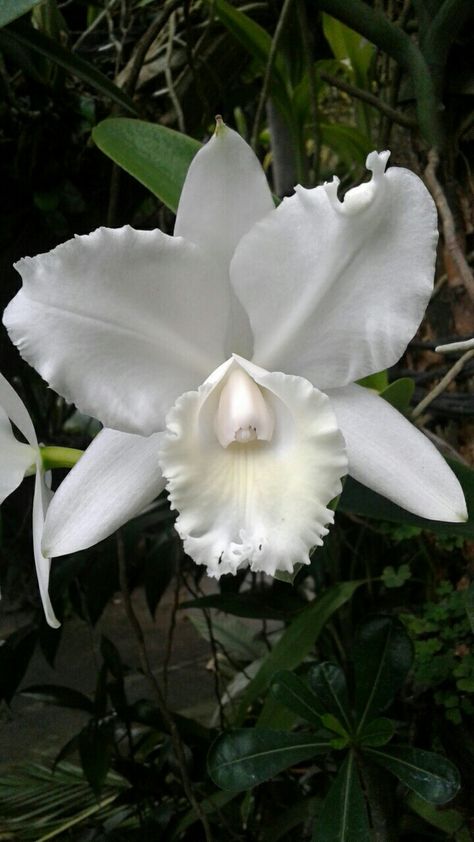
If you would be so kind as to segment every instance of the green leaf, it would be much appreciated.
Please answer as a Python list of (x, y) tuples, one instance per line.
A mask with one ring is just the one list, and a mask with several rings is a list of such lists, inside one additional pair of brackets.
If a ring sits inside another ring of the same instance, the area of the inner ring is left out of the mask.
[(132, 99), (91, 64), (47, 36), (32, 27), (18, 24), (2, 33), (4, 37), (8, 35), (8, 39), (13, 43), (30, 49), (60, 66), (64, 69), (130, 112), (136, 113), (136, 108)]
[(356, 767), (355, 756), (353, 752), (349, 752), (334, 781), (324, 802), (320, 817), (313, 826), (313, 842), (357, 842), (370, 842), (371, 838), (365, 802)]
[(354, 127), (336, 124), (320, 123), (319, 128), (322, 142), (337, 154), (349, 171), (353, 170), (354, 165), (363, 166), (367, 156), (373, 144), (360, 130)]
[(361, 35), (328, 14), (323, 13), (323, 28), (324, 34), (336, 59), (344, 64), (349, 61), (357, 83), (362, 86), (366, 85), (368, 73), (372, 59), (375, 53), (375, 46), (369, 42)]
[(466, 825), (466, 819), (460, 812), (454, 809), (448, 809), (438, 810), (436, 807), (412, 792), (408, 795), (407, 802), (410, 808), (427, 822), (438, 829), (443, 831), (451, 835), (461, 830)]
[(237, 616), (254, 619), (268, 619), (281, 620), (288, 619), (289, 615), (294, 613), (306, 604), (289, 589), (282, 592), (276, 593), (271, 590), (260, 592), (229, 593), (225, 592), (206, 596), (180, 603), (180, 608), (214, 608), (220, 611)]
[(366, 753), (370, 758), (393, 774), (403, 783), (424, 799), (432, 804), (442, 805), (454, 798), (460, 787), (460, 780), (458, 771), (454, 765), (444, 757), (424, 750), (401, 746), (387, 748), (383, 750), (367, 748)]
[(110, 765), (113, 744), (109, 724), (102, 725), (95, 721), (91, 721), (81, 732), (79, 736), (79, 754), (84, 774), (95, 795), (99, 796), (105, 782)]
[(474, 634), (474, 583), (471, 583), (469, 587), (465, 592), (465, 607), (471, 630)]
[(407, 414), (409, 410), (415, 387), (414, 380), (406, 376), (395, 381), (381, 391), (381, 396), (387, 401), (396, 409), (402, 413)]
[(208, 759), (208, 771), (213, 781), (221, 788), (227, 790), (242, 790), (249, 789), (270, 778), (294, 764), (312, 758), (314, 755), (324, 753), (330, 749), (330, 743), (325, 739), (321, 739), (314, 735), (295, 734), (267, 729), (253, 728), (255, 729), (237, 729), (219, 736), (210, 749)]
[(377, 718), (366, 723), (358, 736), (358, 741), (359, 745), (376, 747), (384, 745), (392, 739), (395, 731), (394, 723), (390, 720), (386, 718)]
[(94, 704), (89, 698), (79, 691), (65, 686), (57, 685), (32, 685), (22, 690), (21, 694), (28, 697), (42, 702), (56, 705), (62, 707), (86, 711), (92, 715), (94, 712)]
[(353, 647), (353, 657), (355, 677), (355, 703), (358, 720), (358, 735), (362, 732), (367, 719), (387, 708), (393, 700), (396, 693), (402, 686), (413, 661), (413, 647), (404, 627), (396, 618), (385, 616), (377, 616), (366, 621), (359, 627)]
[(92, 137), (99, 149), (107, 155), (117, 164), (155, 194), (171, 211), (176, 212), (182, 188), (190, 163), (202, 144), (186, 135), (163, 126), (127, 118), (111, 118), (101, 122), (93, 129)]
[(321, 709), (345, 724), (347, 730), (352, 731), (349, 709), (350, 710), (345, 676), (343, 670), (338, 665), (327, 662), (314, 665), (310, 668), (308, 674), (308, 682), (318, 700)]
[(385, 587), (389, 589), (403, 586), (411, 577), (411, 571), (408, 564), (402, 564), (396, 571), (392, 565), (388, 566), (383, 569), (381, 578)]
[(0, 648), (0, 698), (9, 703), (14, 695), (27, 669), (38, 639), (38, 632), (33, 626), (27, 625), (12, 633), (2, 644)]
[[(273, 39), (260, 25), (225, 0), (212, 0), (212, 10), (228, 30), (241, 45), (255, 60), (262, 71), (266, 69)], [(274, 100), (276, 100), (282, 112), (288, 116), (291, 111), (291, 104), (287, 92), (287, 74), (282, 54), (277, 52), (273, 64), (271, 76), (271, 93)], [(211, 0), (206, 0), (209, 4)]]
[(24, 14), (30, 11), (43, 0), (0, 0), (0, 27), (2, 27)]
[(274, 676), (271, 686), (271, 693), (275, 699), (284, 705), (300, 717), (311, 723), (317, 727), (321, 727), (321, 715), (324, 711), (317, 699), (303, 680), (290, 671), (280, 671)]
[(376, 391), (380, 393), (389, 387), (388, 375), (386, 369), (365, 377), (358, 380), (357, 383), (362, 386)]
[(464, 523), (441, 522), (422, 518), (408, 512), (357, 482), (350, 477), (346, 479), (338, 507), (339, 511), (352, 513), (360, 516), (416, 526), (425, 530), (439, 534), (448, 535), (459, 535), (468, 538), (474, 538), (474, 470), (454, 460), (446, 459), (447, 462), (461, 483), (465, 495), (469, 515), (469, 519)]
[(281, 812), (279, 811), (262, 830), (263, 832), (263, 842), (276, 842), (283, 838), (287, 839), (291, 837), (286, 835), (292, 830), (302, 824), (306, 824), (312, 819), (319, 814), (321, 807), (321, 800), (317, 795), (292, 804), (288, 809)]
[(307, 605), (290, 624), (272, 650), (268, 654), (258, 672), (248, 685), (243, 695), (237, 717), (237, 723), (242, 722), (245, 718), (248, 708), (257, 697), (266, 690), (274, 674), (278, 671), (284, 669), (294, 669), (301, 663), (311, 650), (330, 617), (343, 605), (350, 600), (356, 590), (365, 580), (356, 580), (337, 584)]

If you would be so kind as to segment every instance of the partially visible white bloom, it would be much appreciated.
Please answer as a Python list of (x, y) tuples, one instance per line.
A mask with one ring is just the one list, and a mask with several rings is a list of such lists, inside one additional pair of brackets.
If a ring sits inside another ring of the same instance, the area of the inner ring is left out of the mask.
[(434, 350), (438, 353), (449, 353), (461, 351), (464, 352), (468, 351), (474, 348), (474, 338), (442, 345), (437, 346)]
[[(8, 381), (0, 373), (0, 504), (19, 486), (26, 474), (35, 470), (36, 474), (33, 503), (33, 549), (40, 594), (47, 621), (51, 627), (56, 628), (60, 625), (56, 618), (49, 598), (48, 587), (51, 561), (42, 554), (41, 542), (46, 511), (52, 495), (46, 483), (39, 446), (34, 428), (26, 407)], [(26, 439), (27, 443), (20, 442), (15, 436), (10, 422), (14, 424)]]
[(192, 161), (181, 195), (173, 238), (158, 231), (102, 228), (64, 243), (49, 253), (17, 263), (24, 287), (6, 309), (3, 322), (21, 353), (57, 391), (106, 426), (57, 491), (45, 524), (44, 549), (57, 556), (96, 544), (149, 503), (165, 486), (179, 515), (176, 524), (188, 553), (214, 576), (248, 566), (271, 573), (308, 562), (311, 548), (321, 543), (334, 516), (328, 504), (339, 493), (345, 472), (419, 516), (456, 522), (467, 518), (463, 492), (456, 478), (429, 440), (383, 399), (353, 382), (396, 363), (417, 329), (432, 291), (437, 237), (436, 211), (432, 198), (417, 175), (397, 167), (385, 171), (389, 153), (371, 153), (366, 160), (373, 177), (338, 199), (338, 180), (313, 189), (299, 188), (276, 209), (262, 170), (252, 151), (236, 133), (219, 124), (215, 135)]

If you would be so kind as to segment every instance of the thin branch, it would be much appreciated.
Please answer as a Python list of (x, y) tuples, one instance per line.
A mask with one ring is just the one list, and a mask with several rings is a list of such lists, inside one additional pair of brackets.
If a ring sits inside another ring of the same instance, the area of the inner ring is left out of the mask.
[(341, 90), (353, 97), (365, 102), (377, 109), (387, 117), (394, 122), (405, 127), (415, 129), (418, 125), (416, 120), (395, 109), (374, 95), (356, 86), (342, 80), (329, 74), (324, 71), (319, 71), (320, 78), (332, 86)]
[(251, 140), (251, 145), (254, 150), (257, 148), (259, 131), (265, 105), (269, 92), (272, 72), (280, 40), (290, 10), (294, 0), (285, 0), (274, 32), (266, 67), (260, 96), (254, 123)]
[(160, 686), (153, 673), (146, 647), (143, 631), (134, 610), (128, 585), (124, 541), (120, 531), (117, 535), (117, 551), (119, 575), (119, 581), (126, 615), (136, 640), (142, 670), (152, 689), (160, 712), (166, 727), (169, 731), (184, 790), (190, 804), (194, 810), (202, 825), (204, 831), (206, 842), (214, 842), (207, 818), (194, 794), (191, 781), (188, 774), (183, 744), (174, 719), (166, 704)]
[(466, 363), (474, 357), (474, 348), (466, 352), (450, 369), (444, 377), (439, 382), (414, 409), (411, 416), (414, 420), (419, 417), (434, 400), (441, 395), (461, 371)]
[(474, 300), (474, 278), (466, 258), (459, 244), (456, 232), (454, 218), (443, 189), (437, 177), (437, 170), (439, 163), (439, 156), (436, 149), (431, 149), (428, 153), (428, 164), (424, 173), (425, 181), (434, 199), (441, 221), (445, 246), (457, 267), (460, 277), (471, 300)]
[(138, 43), (132, 63), (129, 76), (124, 86), (124, 90), (129, 96), (133, 96), (138, 82), (140, 73), (148, 52), (154, 41), (175, 10), (182, 5), (182, 0), (173, 0), (169, 5), (164, 8), (152, 22)]
[(172, 60), (173, 46), (175, 34), (175, 11), (170, 15), (169, 22), (169, 31), (165, 61), (165, 76), (169, 95), (176, 113), (179, 129), (183, 134), (185, 131), (185, 121), (183, 111), (175, 90), (171, 66), (172, 66)]

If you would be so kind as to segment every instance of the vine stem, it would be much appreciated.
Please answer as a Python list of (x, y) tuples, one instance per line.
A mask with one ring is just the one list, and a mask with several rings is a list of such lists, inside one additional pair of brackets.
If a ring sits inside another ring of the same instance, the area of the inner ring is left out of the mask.
[(170, 735), (184, 790), (190, 804), (200, 821), (204, 831), (206, 842), (214, 842), (207, 817), (194, 794), (191, 781), (188, 774), (183, 744), (177, 727), (173, 717), (166, 704), (161, 688), (152, 670), (143, 632), (132, 603), (127, 577), (125, 550), (123, 537), (119, 531), (117, 535), (117, 547), (119, 582), (127, 618), (136, 640), (141, 667), (153, 691), (161, 715)]
[(285, 0), (274, 32), (266, 66), (261, 92), (258, 104), (252, 132), (251, 145), (255, 151), (258, 141), (258, 136), (264, 108), (268, 96), (272, 72), (281, 36), (290, 10), (294, 0)]
[(474, 278), (466, 258), (459, 244), (453, 215), (442, 187), (437, 177), (437, 171), (439, 164), (439, 156), (436, 149), (431, 149), (428, 153), (428, 164), (424, 173), (425, 181), (435, 202), (441, 221), (445, 246), (456, 266), (469, 298), (474, 301)]
[(417, 419), (432, 402), (441, 394), (460, 372), (464, 366), (466, 362), (474, 357), (474, 348), (466, 352), (450, 369), (434, 388), (426, 395), (414, 409), (412, 413), (412, 419)]

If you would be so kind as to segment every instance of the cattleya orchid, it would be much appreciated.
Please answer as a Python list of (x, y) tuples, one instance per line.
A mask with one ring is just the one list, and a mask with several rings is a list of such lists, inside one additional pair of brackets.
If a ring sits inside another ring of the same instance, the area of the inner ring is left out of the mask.
[[(46, 511), (52, 495), (45, 478), (41, 453), (32, 421), (24, 404), (7, 380), (0, 373), (0, 451), (1, 455), (0, 488), (0, 504), (18, 487), (27, 473), (36, 473), (32, 512), (33, 528), (33, 546), (35, 563), (40, 592), (46, 618), (50, 626), (56, 628), (60, 625), (56, 618), (49, 597), (48, 588), (51, 559), (45, 557), (40, 549)], [(21, 442), (14, 436), (11, 421), (26, 439), (26, 443)]]
[(47, 514), (42, 549), (53, 557), (94, 545), (147, 506), (166, 485), (186, 552), (216, 577), (248, 565), (255, 571), (292, 571), (297, 563), (308, 563), (311, 548), (321, 544), (334, 515), (328, 504), (341, 492), (341, 477), (347, 473), (419, 516), (448, 521), (466, 520), (465, 500), (457, 479), (428, 439), (376, 393), (353, 382), (396, 363), (416, 331), (432, 291), (437, 233), (435, 204), (418, 176), (396, 166), (385, 172), (389, 152), (371, 153), (366, 160), (372, 179), (338, 198), (338, 179), (310, 190), (300, 186), (276, 208), (259, 162), (242, 138), (219, 121), (214, 137), (195, 156), (183, 185), (173, 237), (159, 232), (100, 228), (88, 236), (78, 236), (47, 253), (17, 263), (24, 287), (5, 310), (4, 321), (13, 342), (52, 387), (82, 411), (98, 418), (105, 426), (59, 488)]

